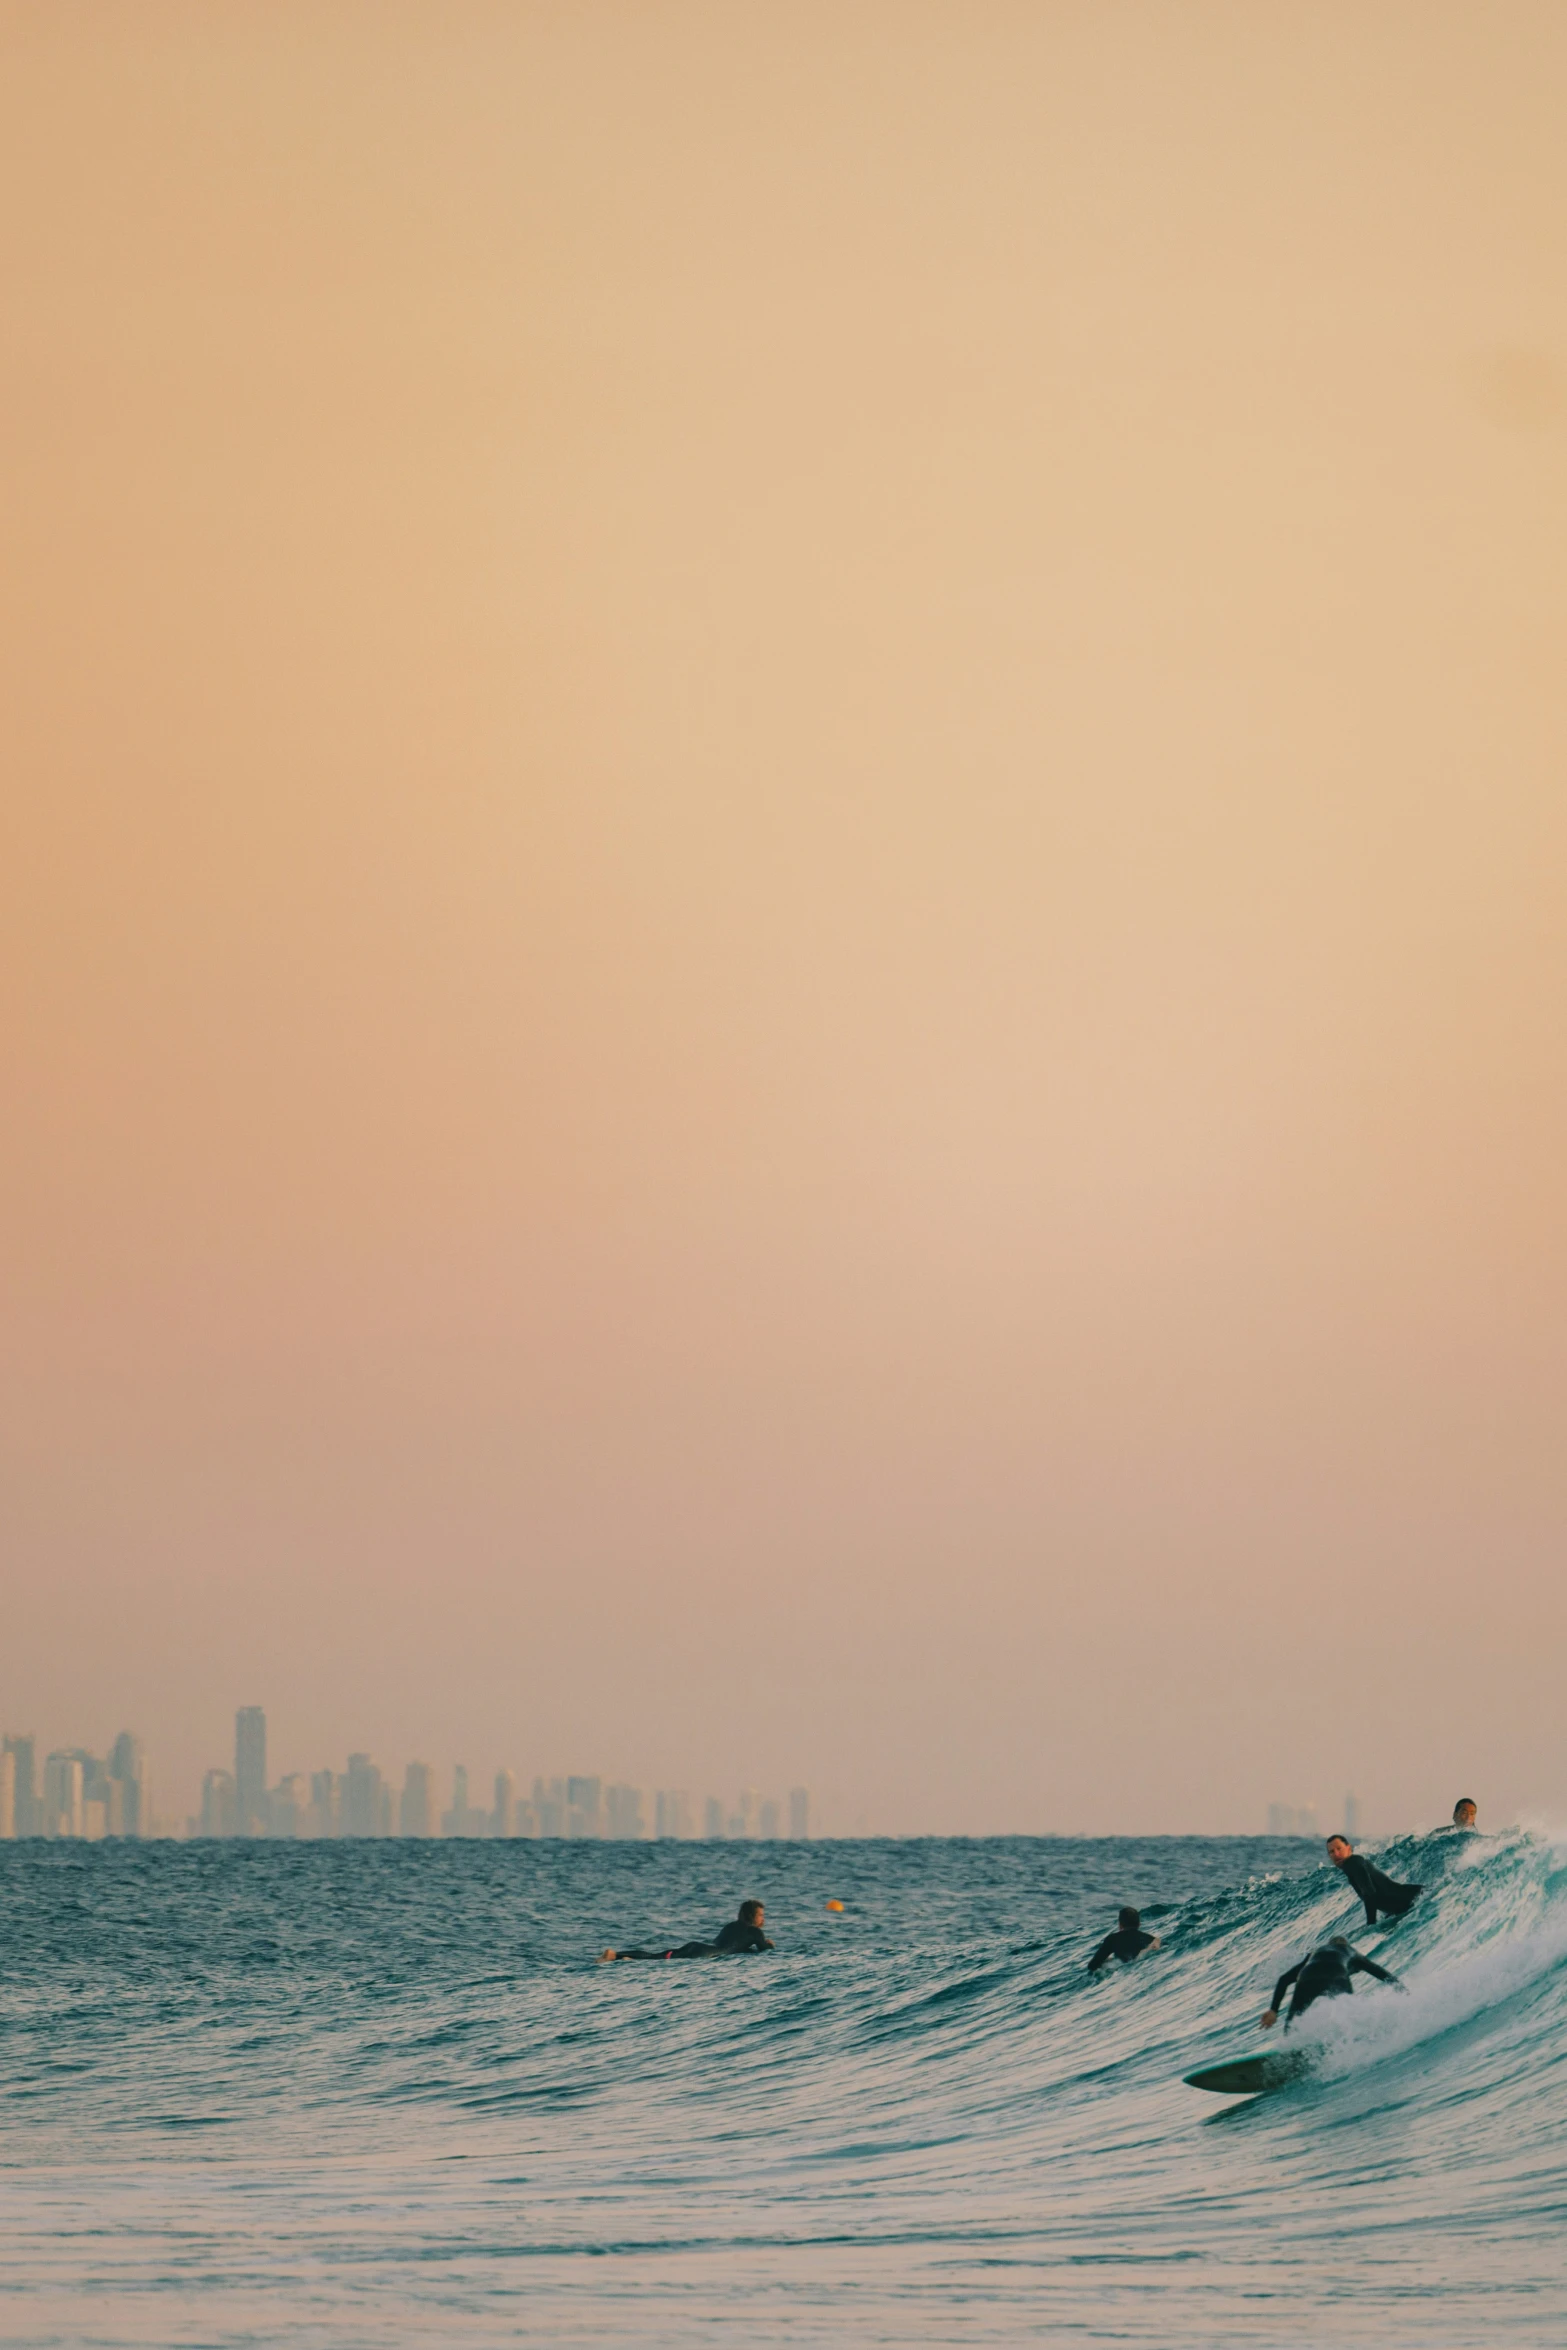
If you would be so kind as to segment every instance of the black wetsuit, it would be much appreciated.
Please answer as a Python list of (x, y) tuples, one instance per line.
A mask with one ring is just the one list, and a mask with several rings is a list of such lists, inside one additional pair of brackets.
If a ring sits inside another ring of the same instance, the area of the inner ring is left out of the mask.
[(1363, 1972), (1383, 1982), (1395, 1983), (1397, 1978), (1372, 1960), (1351, 1949), (1330, 1944), (1315, 1950), (1278, 1979), (1270, 2005), (1276, 2014), (1281, 2007), (1286, 1991), (1294, 1986), (1286, 2027), (1320, 1998), (1350, 1995), (1353, 1990), (1352, 1975)]
[(757, 1925), (735, 1920), (724, 1926), (712, 1941), (691, 1941), (683, 1945), (659, 1950), (631, 1949), (617, 1952), (617, 1958), (649, 1960), (693, 1958), (740, 1954), (772, 1950), (775, 1946)]
[(1121, 1928), (1106, 1936), (1087, 1963), (1088, 1971), (1096, 1972), (1112, 1957), (1128, 1964), (1154, 1943), (1156, 1938), (1151, 1934), (1138, 1928)]
[(1367, 1928), (1376, 1925), (1379, 1911), (1391, 1916), (1403, 1916), (1423, 1890), (1423, 1886), (1401, 1884), (1389, 1878), (1361, 1854), (1351, 1853), (1340, 1866), (1342, 1873), (1364, 1903)]

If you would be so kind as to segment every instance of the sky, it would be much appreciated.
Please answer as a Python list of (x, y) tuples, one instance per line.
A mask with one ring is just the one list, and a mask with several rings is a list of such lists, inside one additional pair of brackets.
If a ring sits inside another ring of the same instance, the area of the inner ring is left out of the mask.
[(1554, 4), (864, 0), (864, 5), (63, 0), (0, 7), (0, 704), (0, 1721), (54, 1746), (143, 1732), (161, 1811), (183, 1818), (246, 1702), (266, 1705), (274, 1771), (413, 1757), (708, 1791), (811, 1785), (824, 1827), (892, 1832), (1256, 1830), (1275, 1798), (1398, 1828), (1476, 1795), (1483, 1819), (1567, 1817), (1560, 1669), (1567, 1626), (1567, 647), (1567, 14)]

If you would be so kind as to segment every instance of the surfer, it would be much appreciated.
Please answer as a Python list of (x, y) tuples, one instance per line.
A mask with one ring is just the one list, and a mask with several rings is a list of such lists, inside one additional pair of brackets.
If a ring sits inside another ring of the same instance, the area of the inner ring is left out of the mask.
[(1281, 1975), (1276, 1983), (1269, 2008), (1261, 2019), (1262, 2029), (1270, 2029), (1277, 2020), (1287, 1990), (1294, 1988), (1285, 2030), (1318, 1999), (1350, 1995), (1353, 1991), (1353, 1975), (1361, 1972), (1402, 1989), (1397, 1978), (1371, 1959), (1355, 1951), (1345, 1937), (1339, 1934)]
[(1477, 1806), (1475, 1800), (1467, 1797), (1461, 1799), (1455, 1804), (1452, 1816), (1452, 1823), (1455, 1828), (1462, 1830), (1475, 1830), (1477, 1826)]
[(741, 1903), (735, 1920), (725, 1925), (712, 1941), (690, 1941), (683, 1945), (665, 1949), (606, 1949), (601, 1955), (601, 1961), (671, 1959), (713, 1957), (773, 1950), (776, 1946), (762, 1931), (765, 1913), (763, 1902), (752, 1899)]
[(1363, 1856), (1356, 1854), (1349, 1839), (1340, 1833), (1326, 1839), (1327, 1855), (1334, 1866), (1342, 1872), (1364, 1903), (1367, 1928), (1375, 1926), (1380, 1911), (1394, 1918), (1403, 1915), (1423, 1890), (1421, 1885), (1400, 1884), (1388, 1877)]
[(1160, 1947), (1160, 1938), (1141, 1929), (1140, 1913), (1135, 1907), (1125, 1906), (1118, 1911), (1118, 1929), (1105, 1936), (1087, 1963), (1089, 1973), (1097, 1972), (1112, 1957), (1128, 1965), (1146, 1949)]

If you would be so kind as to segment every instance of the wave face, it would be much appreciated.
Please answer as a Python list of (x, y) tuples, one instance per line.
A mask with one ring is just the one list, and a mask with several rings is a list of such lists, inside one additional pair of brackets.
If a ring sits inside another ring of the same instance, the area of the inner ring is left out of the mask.
[[(699, 2344), (723, 2333), (803, 2344), (1463, 2345), (1567, 2342), (1567, 1856), (1540, 1834), (1490, 1838), (1431, 1837), (1383, 1848), (1383, 1866), (1430, 1889), (1411, 1914), (1379, 1938), (1314, 1846), (1258, 1840), (1023, 1840), (787, 1845), (384, 1844), (0, 1847), (1, 2341), (34, 2345), (484, 2345), (511, 2341)], [(1291, 2041), (1314, 2048), (1310, 2075), (1274, 2097), (1230, 2104), (1184, 2088), (1183, 2073), (1262, 2045), (1255, 2025), (1277, 1972), (1333, 1930), (1349, 1931), (1408, 1984), (1316, 2008)], [(779, 1951), (763, 1959), (597, 1967), (598, 1948), (711, 1933), (745, 1894), (764, 1897)], [(1165, 1948), (1091, 1980), (1083, 1961), (1123, 1900), (1139, 1904)]]

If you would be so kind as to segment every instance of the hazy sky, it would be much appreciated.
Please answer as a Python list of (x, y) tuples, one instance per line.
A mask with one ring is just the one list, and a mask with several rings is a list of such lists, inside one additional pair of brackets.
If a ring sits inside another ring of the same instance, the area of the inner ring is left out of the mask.
[(890, 1829), (1246, 1829), (1270, 1800), (1363, 1794), (1372, 1822), (1567, 1810), (1561, 1676), (1567, 1620), (1567, 9), (1544, 4), (652, 4), (27, 4), (0, 8), (0, 549), (3, 1479), (0, 1718), (53, 1744), (143, 1730), (162, 1808), (184, 1812), (244, 1701), (267, 1705), (275, 1770), (410, 1755), (723, 1791), (811, 1782), (837, 1824)]

